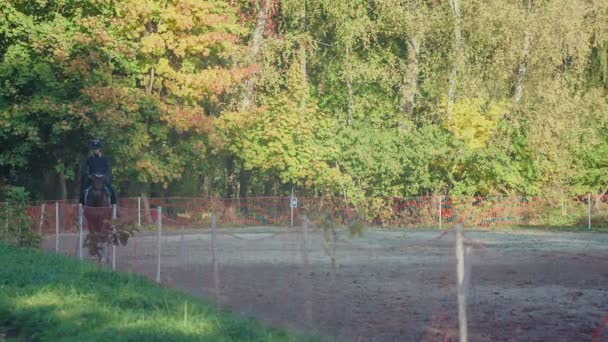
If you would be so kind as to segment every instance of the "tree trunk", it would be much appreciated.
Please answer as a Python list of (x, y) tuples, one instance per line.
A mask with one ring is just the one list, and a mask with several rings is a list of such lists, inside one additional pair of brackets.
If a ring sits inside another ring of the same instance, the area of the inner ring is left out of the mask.
[(607, 187), (602, 191), (604, 192), (598, 193), (596, 195), (596, 201), (595, 205), (596, 209), (599, 209), (599, 205), (600, 207), (602, 197), (605, 196), (608, 191), (608, 187)]
[(120, 190), (119, 191), (117, 197), (117, 201), (119, 197), (120, 198), (130, 197), (131, 181), (127, 180), (122, 180), (124, 181), (119, 182), (118, 186)]
[[(350, 73), (350, 72), (346, 75), (347, 89), (348, 93), (347, 112), (347, 126), (351, 126), (353, 122), (354, 93), (352, 85), (352, 77)], [(346, 54), (347, 62), (351, 61), (350, 60), (350, 50), (347, 46), (346, 50)]]
[(449, 80), (448, 100), (447, 109), (448, 121), (452, 121), (452, 112), (455, 101), (455, 97), (458, 73), (462, 62), (462, 46), (461, 23), (460, 0), (450, 0), (450, 3), (454, 18), (454, 26), (455, 48), (454, 64), (453, 65)]
[(149, 200), (147, 193), (146, 186), (142, 185), (140, 189), (140, 194), (142, 201), (143, 205), (145, 222), (148, 224), (152, 224), (153, 222), (152, 218), (150, 205)]
[[(259, 0), (259, 8), (251, 43), (251, 60), (256, 63), (260, 52), (264, 37), (264, 32), (268, 18), (269, 4), (271, 0)], [(253, 101), (254, 93), (254, 83), (252, 79), (247, 79), (244, 84), (244, 88), (239, 106), (239, 111), (243, 112), (249, 109)], [(248, 191), (251, 172), (250, 171), (246, 171), (241, 168), (239, 175), (239, 197), (246, 197)], [(234, 168), (234, 160), (230, 160), (226, 165), (232, 165), (231, 170), (227, 169), (228, 173), (228, 193), (229, 197), (236, 197), (236, 192), (231, 181), (233, 176)]]
[(241, 168), (241, 170), (239, 174), (239, 197), (247, 197), (249, 188), (249, 182), (251, 177), (251, 173), (253, 173), (249, 170), (245, 170)]
[[(300, 52), (299, 50), (300, 58), (300, 63), (301, 71), (304, 83), (306, 84), (308, 83), (307, 72), (307, 56), (305, 42), (301, 41), (300, 44)], [(300, 15), (300, 33), (304, 36), (306, 29), (306, 0), (302, 0), (302, 5)], [(300, 118), (303, 119), (307, 101), (306, 96), (302, 96), (300, 104)]]
[[(413, 37), (408, 40), (408, 53), (407, 68), (403, 78), (403, 83), (401, 89), (401, 96), (400, 105), (402, 113), (411, 120), (413, 119), (413, 115), (416, 104), (416, 95), (418, 91), (419, 57), (419, 45), (417, 37)], [(403, 118), (401, 121), (401, 126), (403, 126)]]
[(68, 196), (67, 181), (64, 172), (58, 172), (57, 177), (58, 175), (58, 180), (60, 188), (60, 198), (63, 202), (64, 201), (66, 200)]
[[(260, 51), (263, 40), (264, 29), (265, 29), (268, 17), (269, 0), (260, 0), (259, 7), (260, 7), (257, 16), (256, 23), (252, 38), (251, 53), (252, 61), (255, 62)], [(244, 111), (248, 109), (252, 102), (254, 92), (253, 91), (253, 82), (250, 78), (245, 81), (242, 97), (239, 106), (239, 111)]]
[(235, 184), (234, 158), (233, 156), (228, 156), (226, 160), (226, 176), (227, 184), (226, 193), (226, 197), (231, 198), (232, 198), (236, 197)]
[(150, 73), (149, 82), (148, 86), (146, 88), (146, 95), (148, 95), (148, 96), (152, 94), (154, 81), (155, 75), (155, 67), (151, 67)]
[[(526, 28), (524, 32), (524, 39), (522, 51), (522, 60), (519, 66), (517, 76), (516, 82), (514, 86), (513, 97), (513, 102), (519, 104), (523, 95), (523, 82), (525, 78), (527, 71), (527, 65), (530, 48), (530, 39), (529, 24), (526, 24)], [(532, 4), (532, 0), (527, 0), (527, 19), (528, 21), (531, 12)]]
[(206, 174), (204, 174), (200, 176), (201, 180), (199, 191), (200, 193), (206, 195), (203, 197), (211, 197), (210, 194), (210, 185), (209, 187), (208, 182), (209, 176)]

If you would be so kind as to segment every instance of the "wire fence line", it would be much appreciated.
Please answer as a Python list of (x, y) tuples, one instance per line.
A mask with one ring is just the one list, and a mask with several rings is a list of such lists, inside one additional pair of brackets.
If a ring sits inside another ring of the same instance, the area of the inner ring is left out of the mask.
[[(470, 340), (550, 340), (558, 336), (571, 340), (587, 339), (591, 336), (608, 337), (601, 323), (608, 315), (602, 303), (608, 303), (608, 293), (603, 288), (608, 260), (605, 248), (608, 238), (597, 234), (540, 235), (514, 232), (492, 234), (492, 229), (474, 230), (470, 227), (494, 227), (504, 225), (562, 225), (599, 227), (607, 210), (603, 201), (596, 203), (585, 197), (563, 201), (520, 197), (498, 198), (428, 197), (375, 199), (356, 207), (339, 199), (297, 198), (297, 208), (290, 197), (223, 199), (185, 198), (149, 198), (147, 209), (140, 198), (120, 199), (116, 210), (84, 208), (72, 201), (50, 201), (34, 203), (27, 209), (33, 228), (43, 235), (43, 249), (83, 259), (89, 259), (86, 238), (99, 212), (110, 229), (138, 228), (125, 244), (106, 249), (107, 267), (145, 276), (154, 281), (214, 300), (219, 306), (281, 326), (286, 326), (322, 335), (338, 341), (455, 340), (463, 337)], [(464, 224), (465, 230), (437, 229), (451, 227)], [(362, 221), (367, 228), (362, 232), (355, 227)], [(559, 330), (564, 321), (569, 322), (565, 331)], [(384, 229), (387, 227), (421, 228), (417, 229)]]
[[(605, 196), (595, 203), (592, 197), (577, 197), (559, 201), (532, 197), (485, 197), (463, 198), (444, 196), (424, 196), (405, 198), (380, 198), (370, 199), (357, 207), (341, 199), (331, 198), (299, 198), (295, 207), (291, 197), (229, 198), (187, 198), (183, 197), (149, 198), (145, 207), (141, 198), (121, 198), (111, 217), (108, 210), (106, 214), (108, 220), (114, 220), (114, 226), (130, 226), (145, 231), (165, 229), (167, 233), (182, 229), (209, 229), (213, 219), (215, 227), (286, 227), (303, 226), (302, 217), (307, 216), (315, 221), (324, 220), (338, 226), (349, 226), (358, 222), (371, 227), (441, 228), (461, 224), (469, 229), (474, 227), (515, 226), (563, 226), (592, 228), (605, 226), (608, 215), (608, 201)], [(79, 239), (74, 254), (82, 259), (85, 232), (89, 230), (90, 222), (85, 212), (104, 211), (105, 209), (83, 208), (73, 200), (61, 201), (44, 201), (32, 202), (26, 213), (31, 219), (32, 230), (41, 235), (54, 236), (54, 250), (60, 252), (60, 236), (64, 233), (76, 233)], [(10, 218), (10, 205), (5, 201), (0, 211), (0, 217), (4, 216), (3, 239), (7, 236)], [(221, 232), (237, 239), (244, 239), (228, 231)], [(286, 234), (285, 230), (271, 235)]]
[[(138, 223), (150, 224), (156, 221), (158, 215), (154, 208), (164, 207), (164, 227), (186, 227), (209, 226), (212, 212), (216, 214), (218, 226), (291, 226), (301, 224), (301, 213), (307, 213), (309, 217), (329, 216), (338, 223), (343, 224), (359, 220), (370, 226), (386, 227), (441, 228), (459, 223), (467, 227), (520, 226), (536, 226), (585, 227), (589, 229), (607, 226), (608, 216), (608, 196), (597, 200), (589, 195), (562, 199), (527, 197), (473, 197), (423, 196), (405, 198), (371, 198), (356, 205), (337, 198), (297, 198), (297, 207), (293, 207), (291, 197), (264, 197), (223, 199), (170, 197), (170, 198), (149, 198), (146, 208), (140, 198), (121, 198), (118, 204), (118, 215), (137, 215)], [(42, 222), (52, 216), (52, 207), (59, 202), (64, 222), (76, 222), (77, 203), (70, 201), (44, 201), (32, 203), (28, 210), (29, 215), (39, 224), (39, 230), (49, 226), (48, 222)]]

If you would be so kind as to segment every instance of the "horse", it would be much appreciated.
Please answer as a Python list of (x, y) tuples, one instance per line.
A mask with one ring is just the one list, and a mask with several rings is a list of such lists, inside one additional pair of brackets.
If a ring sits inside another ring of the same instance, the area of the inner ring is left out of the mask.
[(113, 228), (111, 223), (112, 215), (112, 208), (109, 188), (105, 184), (105, 174), (92, 174), (92, 184), (84, 190), (83, 199), (84, 197), (84, 216), (88, 224), (89, 232), (86, 239), (86, 245), (91, 256), (101, 262), (107, 261), (107, 253), (109, 253), (109, 246), (112, 241), (111, 239)]

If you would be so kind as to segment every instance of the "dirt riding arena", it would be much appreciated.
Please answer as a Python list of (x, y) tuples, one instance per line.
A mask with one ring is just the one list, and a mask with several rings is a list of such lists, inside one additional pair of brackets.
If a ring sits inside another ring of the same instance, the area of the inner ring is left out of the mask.
[[(362, 236), (351, 237), (348, 231), (338, 231), (336, 235), (313, 228), (288, 228), (251, 227), (239, 228), (173, 230), (163, 233), (161, 239), (161, 280), (165, 285), (181, 289), (197, 296), (214, 299), (222, 306), (247, 316), (255, 317), (273, 325), (315, 334), (326, 340), (350, 341), (456, 341), (458, 337), (458, 314), (456, 288), (455, 233), (435, 230), (364, 230)], [(467, 306), (469, 341), (608, 341), (608, 234), (570, 233), (465, 231)], [(157, 232), (140, 233), (117, 252), (117, 269), (142, 274), (155, 280), (157, 274), (158, 248)], [(61, 234), (60, 250), (75, 256), (76, 234)], [(46, 242), (49, 249), (56, 247), (53, 239)]]

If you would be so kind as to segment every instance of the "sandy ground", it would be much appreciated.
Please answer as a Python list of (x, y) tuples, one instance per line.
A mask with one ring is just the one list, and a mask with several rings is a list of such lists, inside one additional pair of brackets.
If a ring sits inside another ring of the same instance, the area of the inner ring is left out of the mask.
[[(246, 316), (255, 317), (273, 325), (316, 334), (328, 340), (351, 341), (457, 341), (458, 335), (456, 280), (455, 237), (453, 233), (434, 230), (365, 230), (362, 237), (350, 237), (346, 231), (338, 232), (335, 244), (321, 232), (260, 227), (216, 230), (215, 239), (209, 230), (172, 231), (162, 236), (161, 278), (163, 283), (201, 297), (215, 299), (221, 306)], [(465, 244), (467, 251), (467, 306), (469, 341), (608, 341), (608, 234), (575, 233), (465, 231)], [(155, 280), (157, 237), (153, 232), (139, 234), (126, 246), (118, 249), (118, 270), (140, 273)], [(76, 236), (64, 233), (60, 238), (60, 248), (65, 254), (75, 255)], [(54, 237), (45, 241), (45, 248), (54, 249)]]

